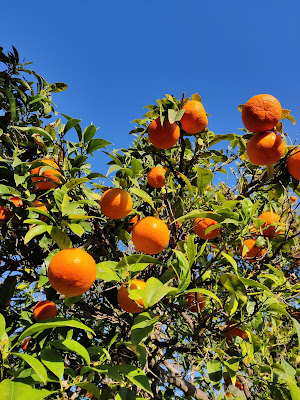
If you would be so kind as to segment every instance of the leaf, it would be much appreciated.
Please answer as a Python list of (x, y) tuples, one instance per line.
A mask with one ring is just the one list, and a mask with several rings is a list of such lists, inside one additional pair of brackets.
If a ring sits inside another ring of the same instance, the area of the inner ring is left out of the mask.
[(207, 372), (210, 380), (213, 386), (219, 387), (220, 386), (220, 382), (222, 379), (222, 365), (220, 361), (218, 360), (208, 360), (207, 365)]
[(75, 223), (72, 223), (68, 225), (69, 227), (72, 231), (74, 233), (78, 236), (81, 237), (85, 232), (84, 228), (80, 225)]
[(187, 186), (189, 192), (192, 197), (193, 195), (193, 188), (191, 184), (187, 178), (180, 172), (177, 171), (177, 172), (183, 180)]
[(16, 119), (16, 102), (13, 94), (9, 87), (5, 86), (2, 86), (1, 90), (5, 93), (9, 101), (10, 105), (11, 120), (15, 121)]
[(154, 209), (155, 209), (153, 201), (151, 197), (146, 192), (141, 189), (137, 188), (131, 188), (129, 192), (136, 195), (141, 198), (145, 201)]
[(21, 127), (19, 126), (15, 128), (20, 131), (37, 133), (42, 136), (48, 139), (52, 142), (53, 142), (53, 138), (52, 138), (51, 134), (50, 134), (45, 130), (41, 128), (37, 127)]
[(262, 289), (264, 291), (270, 296), (270, 295), (273, 296), (273, 294), (268, 287), (264, 285), (257, 281), (247, 278), (240, 278), (240, 279), (243, 283), (243, 284), (248, 286), (255, 287)]
[(231, 357), (224, 361), (224, 365), (231, 378), (233, 378), (235, 377), (239, 367), (239, 358), (237, 357)]
[(124, 387), (119, 390), (120, 391), (116, 394), (115, 399), (116, 400), (136, 400), (136, 398), (135, 393), (130, 390), (130, 389)]
[(49, 231), (49, 229), (48, 225), (39, 225), (30, 229), (26, 234), (24, 238), (24, 244), (26, 244), (35, 237), (35, 236), (40, 235), (44, 233)]
[(60, 92), (66, 90), (68, 87), (69, 86), (65, 83), (61, 82), (57, 82), (51, 85), (51, 91), (54, 92)]
[(196, 293), (194, 292), (200, 293), (204, 295), (212, 298), (218, 302), (221, 306), (222, 308), (222, 303), (218, 296), (212, 292), (208, 290), (200, 288), (195, 288), (187, 290), (186, 289), (185, 293), (191, 293), (189, 292)]
[(74, 340), (70, 339), (66, 339), (62, 341), (60, 340), (55, 340), (50, 343), (52, 347), (53, 346), (56, 347), (62, 350), (68, 350), (75, 353), (79, 354), (86, 363), (88, 366), (90, 363), (90, 357), (88, 352), (85, 347), (78, 342)]
[(52, 226), (49, 230), (51, 237), (54, 240), (61, 250), (72, 247), (72, 243), (68, 235), (61, 231), (59, 228)]
[(245, 287), (243, 283), (239, 277), (235, 275), (226, 273), (220, 276), (220, 280), (223, 286), (227, 288), (232, 295), (234, 296), (241, 306), (244, 306), (247, 302), (247, 292)]
[(155, 324), (159, 322), (158, 318), (153, 318), (153, 314), (148, 312), (144, 312), (137, 315), (134, 320), (134, 323), (131, 329), (131, 341), (133, 345), (138, 345), (144, 337), (146, 337), (152, 330)]
[(107, 282), (115, 281), (120, 282), (121, 280), (117, 273), (112, 269), (110, 265), (113, 262), (109, 261), (105, 261), (98, 264), (97, 265), (97, 275), (96, 279), (101, 279)]
[(27, 399), (34, 400), (42, 400), (49, 396), (51, 392), (45, 389), (34, 389), (29, 385), (19, 382), (15, 382), (9, 379), (4, 379), (0, 384), (1, 400), (23, 400)]
[(103, 139), (92, 139), (88, 144), (87, 152), (88, 154), (92, 154), (95, 151), (101, 148), (105, 148), (107, 146), (113, 144)]
[(144, 269), (150, 264), (155, 264), (159, 263), (159, 260), (149, 255), (139, 254), (132, 254), (134, 255), (127, 256), (116, 265), (116, 269), (127, 267), (131, 270), (129, 271), (135, 272), (140, 271)]
[(97, 130), (95, 125), (93, 124), (92, 124), (86, 128), (83, 133), (83, 139), (84, 143), (88, 143), (95, 135)]
[(194, 236), (188, 234), (187, 241), (187, 257), (189, 261), (189, 266), (191, 267), (195, 260), (195, 257), (197, 253), (197, 246), (194, 242)]
[(229, 254), (222, 252), (221, 255), (232, 265), (234, 269), (236, 274), (238, 274), (237, 264), (233, 257), (232, 258)]
[[(0, 305), (1, 305), (3, 309), (7, 307), (10, 301), (14, 294), (15, 289), (17, 282), (17, 280), (16, 276), (7, 276), (0, 286)], [(1, 327), (0, 329), (0, 340), (1, 338)], [(4, 322), (4, 327), (5, 325), (5, 320)]]
[(294, 323), (298, 337), (298, 343), (300, 343), (300, 324), (296, 319), (292, 318), (292, 320)]
[(73, 319), (74, 320), (66, 319), (60, 319), (56, 318), (54, 321), (48, 322), (38, 323), (34, 324), (24, 331), (20, 336), (18, 340), (20, 343), (25, 338), (31, 336), (33, 336), (35, 333), (43, 331), (47, 329), (58, 328), (62, 328), (66, 327), (70, 328), (72, 327), (88, 331), (95, 335), (95, 333), (92, 329), (78, 321)]
[(71, 120), (70, 118), (64, 128), (64, 134), (66, 134), (69, 130), (77, 125), (81, 122), (81, 119), (75, 119), (71, 118)]
[(4, 317), (1, 313), (0, 316), (0, 343), (2, 339), (2, 338), (6, 336), (7, 336), (5, 329), (6, 327), (6, 322)]
[(176, 121), (180, 121), (185, 111), (184, 109), (178, 110), (179, 111), (172, 109), (168, 109), (168, 119), (171, 124), (175, 123)]
[(81, 177), (83, 178), (79, 178), (73, 179), (69, 181), (60, 188), (63, 190), (67, 190), (67, 192), (68, 192), (77, 186), (81, 184), (89, 181), (89, 179), (85, 177)]
[(175, 253), (178, 260), (179, 270), (179, 284), (177, 290), (178, 291), (182, 291), (186, 289), (189, 285), (191, 280), (191, 270), (189, 264), (189, 263), (183, 253), (177, 250), (174, 250), (174, 254)]
[(12, 354), (22, 359), (31, 366), (43, 382), (45, 384), (47, 381), (47, 372), (45, 368), (41, 362), (36, 358), (26, 353), (14, 353)]
[(178, 289), (167, 286), (166, 286), (160, 281), (154, 277), (150, 277), (146, 282), (146, 286), (143, 292), (143, 301), (145, 308), (151, 307), (155, 304), (159, 302), (162, 298), (168, 294), (168, 293), (176, 291)]
[(62, 381), (64, 372), (64, 364), (63, 360), (61, 356), (55, 349), (46, 348), (41, 350), (41, 360), (46, 367), (55, 375), (59, 378), (60, 381)]
[(202, 101), (201, 96), (197, 93), (193, 94), (192, 93), (191, 99), (197, 101), (199, 101), (201, 104)]
[(124, 374), (127, 378), (129, 380), (135, 385), (143, 389), (152, 395), (152, 393), (147, 376), (145, 374), (141, 369), (134, 366), (129, 365), (125, 364), (121, 364), (118, 368), (120, 372)]
[(100, 392), (97, 386), (94, 384), (90, 382), (80, 382), (75, 384), (77, 385), (77, 386), (82, 388), (86, 390), (89, 393), (93, 395), (96, 399), (100, 399)]
[(295, 119), (290, 113), (291, 111), (286, 109), (282, 109), (281, 119), (286, 119), (290, 120), (293, 124), (294, 125), (296, 124), (296, 120)]
[(212, 181), (214, 175), (213, 175), (212, 171), (209, 170), (205, 168), (199, 167), (197, 167), (197, 186), (200, 191), (204, 190), (208, 184)]

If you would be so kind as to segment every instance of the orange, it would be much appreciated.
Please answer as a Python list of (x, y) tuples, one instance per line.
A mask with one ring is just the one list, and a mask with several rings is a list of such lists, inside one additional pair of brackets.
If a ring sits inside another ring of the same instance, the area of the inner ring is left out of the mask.
[(291, 196), (290, 199), (291, 202), (296, 202), (297, 201), (297, 197), (295, 196)]
[[(47, 211), (47, 206), (49, 206), (49, 204), (45, 203), (42, 202), (36, 199), (37, 200), (34, 200), (32, 204), (34, 206), (32, 207), (40, 208), (42, 210), (47, 212), (48, 210)], [(43, 215), (40, 218), (41, 221), (45, 222), (47, 220), (47, 216)]]
[(188, 134), (196, 134), (203, 131), (206, 127), (208, 123), (207, 115), (201, 102), (194, 100), (189, 101), (182, 107), (185, 111), (180, 121), (182, 129)]
[(19, 207), (23, 205), (23, 202), (21, 198), (17, 196), (13, 196), (8, 199), (16, 206), (14, 207)]
[(261, 227), (263, 235), (267, 237), (270, 237), (274, 235), (276, 228), (276, 226), (269, 226), (275, 223), (279, 222), (280, 218), (281, 217), (277, 214), (273, 212), (268, 211), (261, 214), (258, 218), (260, 219), (264, 219), (266, 221), (265, 222)]
[[(202, 294), (195, 292), (191, 292), (186, 295), (186, 296), (188, 308), (189, 311), (196, 313), (198, 312), (198, 307), (201, 312), (205, 307), (206, 300), (204, 296)], [(196, 304), (196, 300), (197, 298), (197, 302)]]
[[(122, 285), (118, 291), (118, 297), (117, 295), (118, 303), (123, 310), (130, 313), (138, 313), (144, 310), (144, 305), (142, 297), (139, 298), (135, 300), (130, 299), (129, 296), (128, 289), (124, 286)], [(133, 279), (131, 282), (130, 286), (130, 290), (136, 290), (134, 289), (144, 290), (146, 285), (146, 282), (137, 279)]]
[(81, 295), (90, 289), (96, 278), (96, 273), (97, 271), (96, 264), (92, 256), (82, 249), (74, 248), (70, 248), (59, 251), (51, 260), (48, 270), (48, 276), (51, 286), (60, 293), (65, 295), (67, 297), (72, 297)]
[(299, 181), (300, 179), (300, 149), (296, 149), (298, 150), (294, 150), (288, 158), (287, 161), (287, 167), (289, 174), (297, 180)]
[[(56, 188), (61, 181), (60, 179), (61, 175), (58, 165), (52, 160), (48, 159), (43, 159), (39, 161), (47, 165), (35, 168), (33, 168), (29, 173), (39, 175), (31, 178), (32, 182), (34, 182), (37, 190), (48, 190), (54, 188)], [(42, 168), (44, 169), (48, 164), (52, 168), (50, 168), (45, 169), (41, 174), (40, 172)]]
[(150, 141), (156, 148), (163, 149), (167, 149), (171, 148), (176, 144), (179, 139), (180, 135), (180, 130), (179, 126), (175, 123), (171, 123), (166, 119), (162, 127), (159, 117), (152, 121), (148, 128), (148, 136)]
[(233, 397), (233, 396), (230, 392), (226, 392), (225, 395), (227, 397)]
[(135, 248), (141, 252), (154, 255), (160, 253), (168, 245), (170, 237), (169, 231), (167, 225), (163, 221), (155, 217), (149, 216), (141, 219), (134, 227), (132, 233), (132, 240)]
[(33, 313), (34, 318), (37, 322), (46, 321), (55, 318), (57, 314), (57, 310), (56, 305), (54, 302), (48, 300), (44, 300), (39, 302), (34, 306)]
[(6, 207), (0, 205), (0, 225), (2, 225), (5, 221), (6, 220), (12, 217), (13, 213), (12, 211), (11, 211)]
[(133, 217), (133, 218), (128, 221), (129, 227), (125, 230), (130, 233), (131, 233), (135, 225), (140, 219), (140, 215), (138, 214)]
[(267, 94), (262, 94), (251, 97), (244, 105), (242, 111), (242, 120), (247, 130), (255, 133), (259, 133), (271, 130), (275, 127), (281, 118), (282, 110), (280, 103), (274, 96)]
[[(243, 259), (250, 261), (255, 261), (255, 259), (259, 258), (264, 254), (266, 250), (260, 247), (256, 247), (255, 243), (257, 242), (253, 239), (247, 239), (244, 241), (244, 245), (249, 249), (243, 257)], [(240, 251), (242, 257), (243, 248), (243, 244), (240, 248)]]
[(232, 343), (233, 341), (232, 336), (238, 336), (245, 340), (248, 336), (247, 333), (237, 326), (231, 326), (237, 323), (235, 321), (231, 321), (224, 331), (224, 335), (228, 341)]
[(27, 351), (28, 342), (31, 340), (31, 336), (23, 340), (21, 345), (23, 350), (23, 351)]
[(211, 226), (216, 225), (219, 223), (218, 222), (210, 218), (196, 218), (193, 225), (194, 231), (200, 238), (205, 240), (209, 239), (213, 239), (220, 235), (220, 230), (216, 228), (216, 229), (213, 230), (206, 234), (205, 233), (207, 228)]
[(109, 218), (114, 219), (120, 219), (126, 216), (131, 212), (132, 208), (132, 200), (131, 196), (125, 189), (117, 188), (112, 188), (105, 191), (101, 197), (100, 202), (101, 210), (103, 214)]
[(240, 382), (236, 381), (235, 384), (235, 385), (239, 390), (243, 390), (243, 386)]
[(165, 175), (166, 171), (164, 168), (160, 167), (154, 167), (148, 172), (147, 176), (148, 184), (153, 187), (156, 188), (160, 188), (164, 186), (165, 184)]
[(284, 154), (285, 150), (285, 146), (283, 141), (281, 137), (272, 131), (270, 132), (260, 133), (255, 135), (251, 137), (247, 144), (247, 152), (249, 159), (253, 164), (258, 165), (269, 165), (277, 163)]

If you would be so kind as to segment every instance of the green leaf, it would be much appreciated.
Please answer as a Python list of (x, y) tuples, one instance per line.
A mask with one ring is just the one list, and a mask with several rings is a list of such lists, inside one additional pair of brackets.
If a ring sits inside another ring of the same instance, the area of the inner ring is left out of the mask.
[(78, 236), (81, 237), (84, 233), (85, 232), (84, 228), (80, 225), (75, 223), (72, 223), (68, 225), (69, 227), (72, 231), (74, 233)]
[(268, 287), (264, 285), (257, 281), (247, 278), (240, 278), (240, 279), (243, 283), (243, 284), (247, 286), (256, 287), (263, 290), (264, 291), (269, 295), (267, 296), (274, 296), (273, 294)]
[(92, 394), (96, 399), (100, 399), (100, 392), (97, 386), (94, 384), (90, 382), (78, 382), (80, 383), (76, 383), (76, 386), (80, 387), (86, 390), (87, 392)]
[(143, 301), (145, 308), (151, 307), (155, 304), (159, 302), (164, 296), (171, 292), (174, 292), (178, 289), (167, 286), (166, 286), (160, 281), (154, 277), (150, 277), (146, 282), (146, 286), (143, 292)]
[(62, 341), (58, 340), (55, 340), (50, 343), (52, 347), (53, 346), (63, 350), (68, 350), (75, 353), (79, 354), (86, 363), (88, 366), (90, 363), (90, 357), (88, 352), (85, 347), (78, 342), (74, 340), (68, 339), (66, 339)]
[(232, 265), (234, 269), (236, 274), (238, 274), (238, 271), (237, 264), (233, 257), (232, 258), (229, 254), (222, 252), (221, 255)]
[(0, 384), (1, 400), (23, 400), (27, 399), (34, 400), (42, 400), (49, 396), (51, 393), (50, 391), (43, 389), (34, 389), (29, 385), (19, 382), (15, 382), (9, 379), (4, 379)]
[(59, 228), (52, 226), (49, 230), (51, 237), (54, 240), (61, 250), (72, 247), (72, 243), (68, 235), (61, 231)]
[(113, 144), (103, 139), (92, 139), (88, 144), (87, 152), (88, 154), (92, 154), (95, 151), (101, 148), (105, 148), (107, 146)]
[(138, 345), (144, 337), (146, 337), (152, 330), (155, 324), (159, 322), (158, 318), (153, 318), (153, 314), (148, 312), (144, 312), (137, 315), (134, 320), (134, 323), (131, 329), (131, 341), (134, 346)]
[(65, 184), (63, 185), (61, 189), (63, 190), (67, 190), (67, 192), (68, 192), (77, 186), (89, 181), (89, 179), (85, 177), (81, 177), (83, 178), (79, 178), (73, 179), (69, 181)]
[(72, 320), (68, 319), (60, 319), (56, 318), (55, 321), (39, 323), (34, 324), (24, 331), (20, 336), (18, 340), (18, 342), (20, 342), (27, 337), (32, 336), (36, 333), (39, 332), (44, 331), (47, 329), (58, 328), (62, 328), (66, 327), (70, 328), (72, 327), (80, 329), (85, 330), (94, 334), (95, 336), (95, 332), (92, 329), (78, 321), (73, 319)]
[(52, 138), (51, 134), (50, 134), (45, 130), (41, 128), (37, 127), (21, 127), (19, 126), (15, 128), (21, 131), (33, 133), (37, 133), (42, 136), (48, 139), (52, 142), (53, 142), (53, 138)]
[(220, 361), (218, 360), (208, 360), (207, 365), (207, 372), (210, 380), (213, 386), (218, 387), (220, 386), (220, 382), (222, 379), (222, 365)]
[(197, 254), (197, 246), (194, 242), (194, 236), (188, 234), (187, 241), (187, 257), (189, 261), (189, 266), (191, 267), (194, 262), (196, 254)]
[(5, 93), (8, 98), (10, 105), (11, 120), (15, 121), (16, 119), (16, 102), (13, 94), (11, 90), (6, 86), (2, 86), (1, 90)]
[(159, 260), (149, 255), (139, 254), (134, 254), (129, 256), (125, 256), (123, 260), (122, 260), (116, 265), (116, 269), (127, 267), (131, 272), (135, 272), (140, 271), (144, 269), (150, 264), (155, 264), (159, 263)]
[(193, 187), (187, 178), (188, 177), (185, 177), (182, 173), (177, 171), (177, 172), (183, 180), (187, 186), (189, 192), (192, 197), (193, 195)]
[(300, 343), (300, 324), (296, 319), (292, 318), (292, 320), (294, 323), (298, 337), (298, 343)]
[(194, 288), (192, 289), (186, 290), (185, 293), (187, 293), (191, 292), (196, 293), (194, 292), (200, 293), (208, 297), (210, 297), (217, 301), (221, 306), (222, 308), (222, 303), (218, 296), (216, 295), (212, 292), (208, 290), (200, 288)]
[(0, 342), (4, 336), (6, 338), (7, 335), (5, 330), (6, 326), (6, 322), (5, 319), (1, 313), (0, 316)]
[(239, 358), (237, 357), (231, 357), (227, 359), (224, 361), (224, 365), (231, 378), (235, 377), (239, 367)]
[(234, 296), (240, 305), (243, 306), (247, 303), (247, 292), (245, 287), (243, 283), (239, 277), (235, 275), (226, 273), (221, 275), (220, 278), (222, 285), (228, 289), (230, 293)]
[(66, 90), (68, 87), (69, 86), (65, 83), (61, 82), (57, 82), (51, 85), (51, 91), (54, 92), (60, 92)]
[(47, 372), (45, 368), (41, 362), (36, 358), (26, 353), (14, 353), (12, 354), (22, 359), (31, 366), (43, 382), (45, 384), (47, 381)]
[(115, 399), (116, 400), (136, 400), (136, 398), (135, 393), (130, 390), (130, 389), (124, 387), (119, 390), (120, 391), (116, 394)]
[(64, 371), (64, 364), (63, 360), (61, 356), (55, 349), (46, 348), (41, 351), (41, 357), (40, 355), (41, 360), (46, 367), (55, 375), (59, 378), (61, 382), (63, 377)]
[(206, 187), (212, 180), (214, 176), (211, 170), (205, 169), (207, 168), (197, 167), (197, 186), (200, 191), (203, 191)]
[(39, 225), (30, 229), (26, 234), (24, 238), (24, 244), (26, 244), (35, 237), (35, 236), (40, 235), (48, 231), (49, 231), (48, 226), (48, 225)]
[(132, 188), (128, 191), (131, 193), (136, 195), (141, 198), (145, 201), (154, 209), (155, 209), (155, 207), (152, 198), (146, 192), (141, 189), (137, 188)]
[(77, 125), (81, 122), (81, 119), (75, 119), (71, 118), (71, 120), (70, 118), (65, 126), (64, 130), (64, 134), (66, 134), (69, 130)]
[(131, 365), (129, 365), (123, 364), (118, 367), (119, 371), (125, 375), (129, 381), (130, 381), (135, 385), (143, 389), (149, 393), (149, 394), (153, 394), (152, 393), (147, 376), (145, 374), (141, 369)]
[(83, 133), (83, 139), (84, 143), (86, 143), (90, 141), (95, 135), (97, 130), (94, 124), (92, 124), (86, 128)]
[(177, 291), (184, 291), (189, 285), (191, 281), (191, 270), (189, 264), (189, 263), (183, 253), (177, 250), (173, 250), (178, 260), (179, 270), (178, 278), (179, 282), (178, 286)]
[[(10, 301), (14, 294), (16, 285), (17, 285), (17, 280), (16, 276), (7, 276), (0, 286), (0, 304), (4, 310), (7, 307)], [(0, 334), (0, 338), (1, 340), (1, 336)]]
[(178, 110), (179, 111), (172, 109), (168, 109), (168, 119), (171, 124), (177, 121), (180, 121), (185, 111), (184, 109)]
[(97, 265), (97, 275), (96, 279), (101, 279), (107, 282), (115, 281), (120, 282), (121, 280), (117, 273), (111, 268), (111, 261), (105, 261), (98, 264)]

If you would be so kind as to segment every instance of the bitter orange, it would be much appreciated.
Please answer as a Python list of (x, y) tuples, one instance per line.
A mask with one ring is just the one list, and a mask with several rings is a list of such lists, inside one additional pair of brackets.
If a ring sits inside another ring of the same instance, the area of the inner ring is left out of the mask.
[(280, 103), (274, 96), (267, 94), (259, 94), (249, 99), (244, 105), (242, 111), (242, 120), (246, 129), (254, 133), (260, 133), (268, 131), (273, 129), (277, 124), (281, 118), (282, 113), (282, 109)]
[(186, 132), (185, 133), (193, 135), (203, 131), (206, 127), (208, 123), (207, 115), (203, 106), (202, 103), (196, 100), (190, 100), (182, 107), (185, 111), (180, 121), (182, 129)]
[(175, 123), (171, 123), (166, 119), (162, 127), (159, 117), (152, 121), (148, 128), (148, 136), (150, 141), (156, 148), (163, 149), (167, 149), (171, 148), (176, 144), (179, 139), (180, 135), (180, 130), (179, 126)]
[(97, 270), (95, 261), (92, 256), (82, 249), (74, 248), (67, 249), (64, 249), (58, 252), (51, 260), (48, 270), (48, 276), (51, 286), (60, 293), (68, 297), (78, 296), (89, 290), (96, 278), (96, 274)]
[(0, 225), (4, 224), (5, 221), (12, 217), (13, 213), (13, 212), (8, 209), (7, 207), (3, 206), (0, 205)]
[(21, 207), (23, 204), (23, 202), (21, 198), (17, 196), (13, 196), (8, 199), (13, 203), (15, 207)]
[(148, 172), (147, 176), (148, 184), (153, 187), (156, 188), (160, 188), (164, 186), (165, 184), (165, 175), (166, 171), (164, 168), (160, 167), (154, 167)]
[[(123, 310), (130, 313), (138, 313), (144, 310), (144, 305), (142, 297), (138, 298), (135, 300), (130, 299), (129, 296), (128, 290), (123, 284), (118, 291), (118, 298), (117, 296), (118, 303)], [(146, 285), (146, 282), (137, 279), (133, 279), (131, 282), (130, 286), (130, 290), (136, 290), (134, 289), (144, 290)]]
[(138, 214), (136, 215), (128, 221), (129, 227), (125, 230), (129, 233), (131, 233), (135, 225), (140, 219), (140, 215)]
[(247, 152), (249, 159), (253, 164), (258, 165), (269, 165), (277, 163), (284, 154), (285, 150), (285, 146), (283, 141), (281, 137), (272, 131), (271, 132), (259, 133), (251, 137), (247, 144)]
[(263, 235), (267, 237), (270, 237), (274, 235), (276, 228), (276, 226), (272, 224), (277, 223), (280, 221), (280, 216), (274, 212), (268, 211), (263, 213), (257, 218), (261, 219), (265, 220), (265, 221), (261, 227)]
[(46, 321), (55, 318), (57, 314), (57, 308), (55, 303), (51, 301), (47, 300), (44, 300), (39, 302), (34, 306), (33, 313), (34, 318), (37, 322)]
[(197, 218), (194, 220), (193, 227), (194, 231), (200, 238), (205, 240), (209, 239), (213, 239), (220, 235), (220, 230), (217, 228), (210, 231), (209, 233), (205, 234), (206, 230), (211, 226), (219, 224), (218, 223), (218, 222), (210, 218)]
[(191, 292), (186, 295), (187, 300), (187, 304), (188, 310), (195, 313), (198, 312), (198, 307), (201, 312), (205, 307), (206, 299), (202, 294), (195, 292)]
[(112, 188), (105, 191), (101, 197), (100, 202), (101, 210), (103, 214), (109, 218), (114, 219), (120, 219), (126, 216), (131, 212), (132, 208), (132, 200), (131, 196), (125, 189), (117, 188)]
[(297, 180), (300, 180), (300, 149), (296, 149), (298, 150), (294, 150), (288, 158), (287, 161), (287, 167), (288, 171), (292, 177), (293, 177)]
[[(46, 165), (41, 166), (31, 169), (30, 174), (40, 175), (31, 177), (32, 182), (34, 182), (37, 190), (48, 190), (54, 188), (56, 188), (61, 181), (60, 177), (62, 176), (58, 166), (53, 160), (49, 159), (43, 159), (39, 161)], [(43, 169), (48, 166), (51, 168)], [(40, 173), (41, 169), (44, 171)]]
[(240, 248), (240, 252), (243, 259), (250, 261), (254, 261), (258, 258), (259, 258), (264, 254), (266, 250), (265, 249), (260, 247), (256, 247), (256, 240), (252, 239), (246, 239), (244, 242), (244, 244), (248, 249), (246, 253), (243, 257), (243, 244)]
[(141, 219), (134, 227), (132, 233), (132, 240), (134, 245), (136, 249), (147, 254), (157, 254), (163, 250), (168, 245), (170, 237), (169, 231), (167, 225), (163, 221), (155, 217), (149, 216)]

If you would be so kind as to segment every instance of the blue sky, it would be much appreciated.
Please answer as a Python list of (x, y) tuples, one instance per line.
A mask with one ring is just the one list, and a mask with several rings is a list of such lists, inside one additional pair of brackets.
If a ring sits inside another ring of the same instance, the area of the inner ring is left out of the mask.
[[(282, 2), (276, 1), (212, 1), (208, 2), (192, 0), (185, 2), (160, 0), (146, 1), (108, 2), (89, 0), (84, 2), (54, 0), (50, 3), (33, 0), (28, 2), (5, 3), (1, 27), (1, 44), (5, 50), (11, 50), (12, 43), (26, 61), (34, 61), (33, 68), (50, 82), (63, 81), (69, 85), (68, 90), (54, 97), (58, 110), (75, 118), (82, 118), (84, 127), (92, 122), (100, 128), (97, 135), (114, 143), (109, 149), (128, 147), (132, 140), (128, 133), (133, 127), (132, 120), (141, 117), (146, 111), (143, 107), (168, 93), (180, 98), (184, 91), (187, 95), (197, 92), (201, 95), (204, 107), (210, 115), (208, 127), (216, 133), (237, 133), (242, 126), (241, 115), (236, 107), (256, 94), (269, 93), (278, 98), (284, 108), (291, 109), (294, 117), (300, 122), (300, 83), (299, 72), (300, 50), (299, 44), (300, 34), (300, 3), (295, 0)], [(105, 173), (107, 159), (98, 151), (92, 163), (94, 171)], [(287, 120), (283, 126), (293, 140), (299, 128)]]

